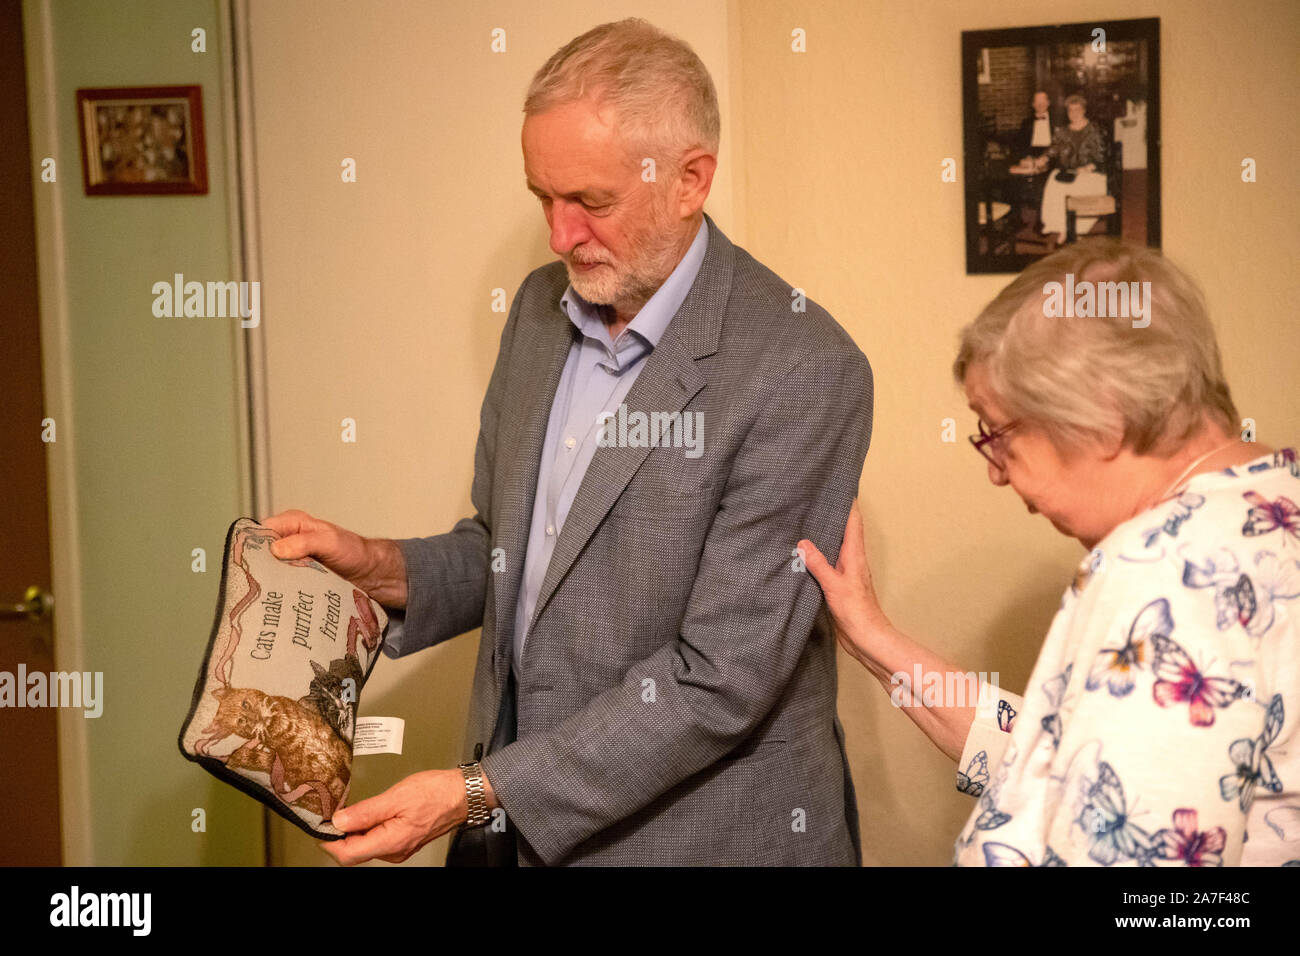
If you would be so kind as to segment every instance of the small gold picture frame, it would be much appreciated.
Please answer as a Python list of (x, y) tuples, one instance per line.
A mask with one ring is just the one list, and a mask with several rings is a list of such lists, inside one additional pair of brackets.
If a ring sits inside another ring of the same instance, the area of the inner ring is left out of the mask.
[(207, 194), (208, 187), (200, 85), (157, 87), (82, 88), (76, 91), (85, 191), (87, 195), (150, 195)]

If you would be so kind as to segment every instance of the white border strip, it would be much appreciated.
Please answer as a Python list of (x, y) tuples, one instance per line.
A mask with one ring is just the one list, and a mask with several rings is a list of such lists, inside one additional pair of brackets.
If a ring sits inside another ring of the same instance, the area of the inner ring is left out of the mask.
[[(260, 233), (252, 77), (252, 47), (249, 30), (250, 14), (248, 0), (230, 0), (229, 9), (231, 20), (231, 58), (233, 62), (234, 94), (232, 98), (234, 141), (238, 159), (231, 171), (238, 184), (239, 216), (232, 229), (232, 244), (237, 244), (242, 252), (242, 269), (245, 280), (261, 282)], [(263, 288), (260, 301), (262, 318), (257, 327), (249, 329), (236, 328), (236, 333), (243, 336), (247, 378), (247, 401), (251, 459), (250, 464), (252, 517), (259, 518), (271, 511), (268, 398), (265, 350), (265, 334), (267, 297)]]

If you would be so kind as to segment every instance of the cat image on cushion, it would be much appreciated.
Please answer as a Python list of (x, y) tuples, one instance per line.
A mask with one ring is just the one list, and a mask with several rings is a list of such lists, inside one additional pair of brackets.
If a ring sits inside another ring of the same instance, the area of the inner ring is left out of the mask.
[(284, 803), (297, 806), (328, 820), (345, 798), (350, 777), (350, 747), (316, 709), (288, 698), (269, 695), (252, 688), (218, 688), (211, 692), (219, 702), (216, 714), (195, 749), (205, 755), (213, 744), (233, 734), (247, 741), (224, 760), (228, 768), (256, 770), (270, 775), (273, 790)]
[(354, 738), (356, 702), (359, 688), (364, 684), (364, 678), (357, 647), (358, 638), (369, 653), (373, 653), (378, 649), (381, 630), (364, 592), (354, 589), (353, 594), (357, 615), (350, 617), (345, 656), (330, 661), (327, 669), (314, 660), (310, 662), (313, 674), (308, 694), (298, 701), (305, 706), (316, 709), (345, 741), (351, 742)]
[(357, 690), (363, 683), (361, 666), (356, 657), (350, 655), (330, 662), (328, 670), (314, 660), (310, 662), (314, 674), (308, 695), (300, 699), (299, 703), (307, 707), (314, 708), (345, 741), (354, 740), (356, 700)]

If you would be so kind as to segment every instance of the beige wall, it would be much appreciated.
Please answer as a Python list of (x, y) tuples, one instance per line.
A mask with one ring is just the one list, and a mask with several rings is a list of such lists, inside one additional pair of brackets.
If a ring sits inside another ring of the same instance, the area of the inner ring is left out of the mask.
[[(964, 275), (961, 185), (940, 182), (940, 161), (961, 156), (960, 30), (1153, 15), (1162, 17), (1164, 246), (1206, 285), (1242, 413), (1256, 417), (1262, 441), (1288, 443), (1300, 430), (1300, 403), (1281, 375), (1293, 370), (1300, 334), (1287, 308), (1297, 244), (1297, 201), (1283, 176), (1296, 151), (1295, 42), (1300, 16), (1293, 4), (1138, 3), (1026, 2), (1005, 13), (977, 3), (737, 2), (424, 4), (385, 2), (357, 16), (354, 5), (316, 0), (253, 3), (251, 26), (265, 338), (268, 360), (271, 506), (302, 507), (368, 534), (399, 535), (441, 532), (467, 513), (478, 411), (505, 316), (490, 309), (493, 288), (512, 295), (527, 271), (551, 259), (543, 217), (523, 187), (518, 140), (522, 95), (532, 71), (564, 41), (602, 20), (638, 14), (690, 41), (713, 72), (724, 114), (722, 162), (709, 210), (733, 239), (832, 311), (868, 354), (876, 374), (875, 434), (861, 493), (882, 599), (895, 619), (970, 669), (998, 670), (1006, 686), (1021, 688), (1080, 548), (1026, 513), (1011, 491), (994, 489), (966, 442), (941, 443), (940, 420), (973, 421), (948, 375), (957, 330), (1007, 280)], [(952, 789), (952, 768), (854, 663), (842, 659), (841, 702), (870, 864), (944, 864), (969, 804)], [(363, 713), (400, 715), (408, 720), (406, 754), (358, 760), (354, 795), (376, 792), (410, 771), (454, 765), (459, 753), (477, 636), (468, 636), (407, 660), (380, 664), (363, 700)], [(310, 840), (275, 821), (280, 860), (325, 862)], [(1242, 156), (1258, 159), (1260, 183), (1238, 180)], [(789, 52), (792, 28), (807, 30), (808, 53)], [(342, 158), (358, 160), (358, 183), (340, 182)], [(506, 29), (507, 53), (488, 52), (493, 27)], [(343, 444), (339, 422), (355, 417), (360, 440)], [(444, 851), (440, 840), (415, 858), (438, 863)]]
[[(1290, 443), (1300, 436), (1300, 399), (1293, 384), (1300, 329), (1292, 317), (1300, 203), (1287, 181), (1297, 145), (1295, 74), (1300, 10), (1294, 3), (1140, 2), (1024, 2), (1003, 6), (964, 2), (866, 3), (856, 0), (804, 3), (744, 0), (740, 67), (732, 82), (743, 91), (747, 187), (744, 199), (750, 251), (829, 309), (869, 355), (876, 377), (875, 430), (861, 485), (861, 499), (882, 602), (894, 620), (968, 669), (998, 671), (1005, 687), (1021, 689), (1081, 548), (1026, 511), (1011, 489), (995, 489), (968, 442), (941, 443), (940, 420), (953, 416), (963, 437), (974, 420), (949, 375), (958, 331), (1008, 278), (964, 275), (962, 185), (940, 182), (940, 160), (961, 157), (960, 30), (1149, 16), (1161, 17), (1164, 249), (1202, 282), (1219, 329), (1230, 381), (1242, 414), (1257, 418), (1261, 442)], [(868, 864), (945, 864), (970, 804), (953, 790), (952, 766), (857, 666), (842, 655), (840, 705), (859, 795)], [(808, 31), (808, 54), (792, 55), (787, 38), (795, 25)], [(1258, 160), (1259, 183), (1239, 181), (1243, 156)]]

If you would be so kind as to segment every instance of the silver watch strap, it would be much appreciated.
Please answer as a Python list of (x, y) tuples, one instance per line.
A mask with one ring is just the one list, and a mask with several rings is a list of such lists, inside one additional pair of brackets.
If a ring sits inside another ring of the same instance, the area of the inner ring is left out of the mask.
[(486, 799), (486, 793), (481, 765), (477, 761), (458, 765), (465, 780), (468, 808), (468, 817), (465, 825), (469, 827), (481, 826), (489, 821), (490, 815)]

